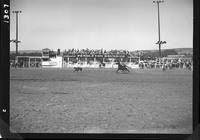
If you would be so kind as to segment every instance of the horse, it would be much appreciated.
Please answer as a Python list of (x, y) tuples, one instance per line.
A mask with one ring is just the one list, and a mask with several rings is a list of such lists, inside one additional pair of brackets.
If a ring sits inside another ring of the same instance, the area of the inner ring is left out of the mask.
[(125, 71), (130, 72), (130, 71), (126, 65), (119, 64), (121, 63), (119, 62), (115, 63), (118, 65), (118, 68), (116, 72), (117, 74), (119, 70), (121, 71)]
[(74, 67), (74, 71), (72, 72), (80, 72), (78, 71), (82, 72), (82, 68), (80, 67)]
[(191, 64), (187, 64), (186, 67), (189, 71), (192, 71), (192, 65)]

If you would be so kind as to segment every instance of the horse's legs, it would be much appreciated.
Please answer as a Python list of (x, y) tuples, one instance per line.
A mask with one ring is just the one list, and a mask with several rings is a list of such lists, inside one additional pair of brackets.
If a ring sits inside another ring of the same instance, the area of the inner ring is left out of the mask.
[(127, 69), (129, 68), (123, 67), (122, 71), (123, 70), (124, 71), (131, 72)]
[(131, 71), (126, 67), (123, 69), (129, 72)]

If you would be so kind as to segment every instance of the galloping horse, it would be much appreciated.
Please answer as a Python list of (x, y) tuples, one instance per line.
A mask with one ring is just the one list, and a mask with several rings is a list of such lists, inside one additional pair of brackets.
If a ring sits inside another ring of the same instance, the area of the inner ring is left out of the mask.
[(118, 73), (119, 69), (121, 71), (125, 71), (130, 72), (130, 70), (126, 67), (128, 66), (120, 64), (120, 62), (115, 63), (118, 65), (118, 68), (116, 72)]

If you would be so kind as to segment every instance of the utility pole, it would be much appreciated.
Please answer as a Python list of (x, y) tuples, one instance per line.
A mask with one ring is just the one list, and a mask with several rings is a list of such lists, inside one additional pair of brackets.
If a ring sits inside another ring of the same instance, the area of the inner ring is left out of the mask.
[(10, 41), (16, 43), (16, 54), (15, 61), (16, 61), (18, 54), (18, 43), (20, 43), (20, 41), (18, 39), (18, 14), (22, 12), (20, 11), (13, 11), (11, 12), (16, 14), (16, 38), (17, 39), (13, 40)]
[(161, 58), (162, 57), (161, 52), (161, 44), (165, 44), (167, 42), (165, 41), (161, 41), (160, 32), (160, 17), (159, 4), (162, 2), (164, 2), (164, 0), (157, 0), (152, 2), (157, 4), (158, 12), (158, 40), (156, 44), (160, 45), (159, 46), (159, 58)]

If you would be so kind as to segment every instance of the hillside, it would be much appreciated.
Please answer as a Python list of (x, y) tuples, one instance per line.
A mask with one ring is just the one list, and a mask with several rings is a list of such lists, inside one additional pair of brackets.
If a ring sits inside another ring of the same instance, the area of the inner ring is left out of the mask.
[(193, 54), (193, 48), (175, 48), (174, 50), (179, 54)]
[[(162, 49), (162, 51), (167, 51), (172, 50), (176, 52), (178, 54), (193, 54), (193, 48), (174, 48), (172, 49)], [(19, 53), (39, 53), (42, 51), (40, 50), (19, 50)], [(152, 52), (150, 53), (154, 52), (158, 52), (158, 50), (140, 50), (144, 52), (144, 53), (148, 52)], [(16, 52), (14, 51), (10, 51), (11, 54)]]
[[(41, 53), (41, 50), (20, 50), (17, 52), (22, 53)], [(10, 54), (15, 53), (15, 51), (10, 51)]]

